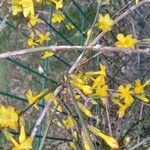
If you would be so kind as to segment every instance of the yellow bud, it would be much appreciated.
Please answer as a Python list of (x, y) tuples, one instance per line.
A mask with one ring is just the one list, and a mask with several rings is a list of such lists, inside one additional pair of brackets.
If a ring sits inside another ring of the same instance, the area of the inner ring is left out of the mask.
[(93, 115), (92, 114), (88, 108), (88, 107), (83, 105), (82, 103), (78, 102), (78, 104), (83, 113), (87, 116), (91, 118), (92, 118)]
[(91, 89), (93, 88), (88, 85), (83, 85), (82, 87), (83, 93), (87, 95), (92, 94), (93, 90)]
[(74, 150), (76, 147), (74, 142), (69, 142), (69, 146), (72, 147), (70, 148)]
[(86, 136), (84, 132), (82, 131), (81, 133), (83, 141), (84, 147), (85, 150), (91, 150), (91, 149), (89, 141)]
[(128, 145), (130, 142), (130, 137), (125, 137), (124, 142), (125, 145)]
[(75, 99), (77, 99), (77, 100), (81, 98), (81, 96), (79, 95), (75, 95)]
[(113, 149), (118, 150), (119, 148), (119, 146), (117, 140), (114, 138), (101, 132), (100, 130), (93, 126), (89, 125), (87, 126), (90, 131), (95, 135), (101, 138)]

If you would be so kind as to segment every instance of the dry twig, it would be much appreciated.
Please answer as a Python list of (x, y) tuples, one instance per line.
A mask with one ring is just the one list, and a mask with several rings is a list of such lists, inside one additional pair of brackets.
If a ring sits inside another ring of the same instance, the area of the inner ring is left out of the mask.
[[(32, 48), (26, 49), (14, 51), (11, 51), (3, 53), (0, 54), (0, 58), (6, 58), (10, 57), (23, 55), (33, 53), (42, 52), (46, 50), (49, 50), (53, 52), (58, 52), (67, 51), (65, 52), (76, 50), (82, 50), (80, 49), (85, 50), (83, 49), (94, 51), (100, 53), (116, 52), (121, 53), (144, 53), (149, 54), (150, 52), (150, 48), (142, 49), (137, 49), (139, 50), (135, 49), (125, 48), (109, 47), (102, 47), (101, 45), (91, 46), (73, 46), (63, 45), (59, 46), (53, 45), (51, 46), (46, 47)], [(80, 58), (83, 54), (79, 56)]]

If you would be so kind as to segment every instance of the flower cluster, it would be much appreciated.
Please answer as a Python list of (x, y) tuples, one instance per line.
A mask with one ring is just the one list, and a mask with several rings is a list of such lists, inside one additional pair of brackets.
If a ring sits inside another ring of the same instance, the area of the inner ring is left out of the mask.
[(35, 39), (35, 35), (32, 33), (30, 37), (27, 42), (29, 46), (35, 46), (39, 44), (41, 45), (42, 44), (46, 41), (47, 41), (51, 38), (49, 38), (50, 34), (48, 31), (45, 35), (36, 30), (35, 32), (36, 36), (36, 37)]
[(17, 113), (12, 106), (4, 107), (6, 106), (0, 105), (0, 126), (1, 128), (5, 128), (10, 127), (8, 128), (16, 129), (18, 125), (18, 114)]
[[(132, 37), (132, 34), (130, 34), (126, 36), (124, 34), (120, 33), (117, 35), (117, 40), (118, 40), (115, 44), (116, 47), (121, 48), (135, 48), (135, 46), (138, 42), (138, 40)], [(105, 15), (100, 14), (99, 17), (97, 25), (98, 28), (104, 32), (106, 32), (111, 31), (113, 23), (113, 21), (110, 16), (109, 14), (105, 14)]]
[(53, 4), (55, 5), (55, 9), (52, 15), (51, 22), (55, 24), (55, 23), (59, 23), (59, 24), (63, 22), (65, 22), (66, 26), (67, 29), (70, 30), (74, 29), (74, 25), (72, 23), (68, 22), (65, 21), (65, 17), (62, 11), (61, 10), (63, 7), (63, 0), (52, 0)]
[[(23, 118), (21, 117), (20, 119), (18, 114), (15, 110), (14, 107), (10, 106), (6, 107), (2, 105), (0, 107), (0, 127), (2, 130), (2, 131), (5, 135), (7, 139), (7, 140), (12, 142), (14, 146), (12, 149), (15, 150), (19, 150), (32, 149), (32, 146), (33, 138), (28, 137), (28, 138), (26, 137), (25, 126), (25, 122)], [(13, 136), (8, 130), (9, 128), (13, 130), (16, 130), (18, 127), (18, 122), (20, 122), (20, 128), (19, 143), (17, 142)]]
[(19, 142), (16, 141), (11, 133), (7, 131), (4, 131), (5, 136), (9, 142), (10, 140), (14, 146), (12, 149), (13, 150), (19, 150), (32, 149), (33, 138), (29, 137), (26, 136), (25, 126), (25, 122), (23, 118), (20, 118), (20, 131), (19, 138)]
[[(89, 102), (93, 104), (95, 103), (96, 105), (96, 101), (92, 99), (97, 98), (98, 98), (102, 101), (104, 105), (106, 105), (108, 100), (108, 96), (110, 96), (111, 97), (109, 94), (108, 86), (106, 83), (106, 68), (104, 65), (100, 64), (100, 69), (99, 71), (91, 72), (85, 72), (87, 73), (79, 72), (79, 73), (75, 75), (71, 75), (71, 84), (75, 87), (76, 97), (79, 101), (80, 100), (84, 99), (85, 101), (86, 106), (85, 107), (82, 103), (78, 102), (78, 104), (80, 108), (84, 113), (86, 116), (91, 118), (94, 116), (88, 107), (87, 103)], [(117, 92), (112, 93), (112, 98), (113, 102), (119, 107), (118, 116), (120, 118), (121, 118), (125, 115), (125, 111), (134, 103), (135, 99), (138, 99), (144, 102), (149, 102), (149, 100), (145, 93), (145, 88), (150, 84), (150, 80), (148, 80), (143, 84), (140, 83), (142, 82), (138, 79), (136, 80), (135, 81), (135, 86), (133, 86), (130, 84), (124, 85), (120, 85)], [(86, 95), (84, 96), (80, 95), (79, 97), (78, 93), (79, 94), (78, 90), (76, 90), (76, 88), (82, 91), (83, 95)]]
[(33, 0), (11, 0), (12, 8), (12, 13), (13, 15), (17, 15), (19, 13), (23, 13), (24, 17), (29, 17), (31, 15), (35, 15), (34, 6)]
[(147, 103), (148, 101), (149, 103), (149, 99), (147, 98), (145, 94), (145, 90), (146, 86), (148, 86), (150, 84), (150, 80), (148, 80), (142, 85), (140, 80), (138, 79), (136, 80), (135, 81), (135, 86), (133, 86), (130, 84), (124, 85), (126, 86), (121, 85), (119, 86), (118, 91), (117, 93), (113, 93), (113, 100), (116, 105), (118, 105), (119, 109), (118, 113), (118, 117), (121, 118), (124, 116), (126, 110), (132, 105), (135, 100), (135, 98), (136, 98), (142, 101)]
[(72, 85), (73, 85), (81, 90), (82, 90), (82, 91), (85, 95), (89, 95), (101, 97), (102, 100), (105, 104), (105, 99), (108, 95), (108, 91), (107, 93), (108, 87), (106, 83), (106, 67), (104, 65), (100, 64), (100, 70), (95, 72), (86, 72), (84, 75), (83, 72), (80, 72), (76, 75), (71, 75), (71, 79), (72, 79), (71, 81)]

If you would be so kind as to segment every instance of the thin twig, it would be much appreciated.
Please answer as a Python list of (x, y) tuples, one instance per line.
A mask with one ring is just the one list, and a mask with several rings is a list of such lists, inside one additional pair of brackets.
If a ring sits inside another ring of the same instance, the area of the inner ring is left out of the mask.
[(93, 23), (90, 28), (91, 31), (89, 35), (86, 40), (84, 45), (88, 45), (89, 42), (92, 34), (93, 29), (95, 26), (99, 13), (100, 6), (101, 4), (101, 0), (100, 3), (98, 3), (97, 11), (94, 19)]
[[(54, 112), (52, 113), (51, 118), (52, 119), (48, 120), (47, 121), (47, 125), (43, 136), (39, 147), (39, 150), (42, 150), (46, 137), (48, 133), (48, 131), (53, 120), (58, 107), (59, 107), (59, 102), (58, 105), (54, 108)], [(48, 119), (49, 119), (49, 111), (48, 113)]]
[[(3, 53), (0, 54), (0, 58), (5, 58), (21, 55), (30, 54), (28, 53), (33, 53), (42, 52), (46, 50), (49, 50), (53, 52), (66, 51), (66, 52), (76, 50), (85, 50), (83, 49), (95, 51), (99, 53), (117, 52), (120, 53), (144, 53), (149, 54), (150, 52), (150, 48), (143, 49), (139, 49), (137, 50), (133, 48), (132, 49), (128, 48), (124, 48), (110, 47), (102, 47), (101, 45), (91, 46), (73, 46), (63, 45), (59, 46), (54, 45), (46, 47), (32, 48), (26, 49), (14, 51), (11, 51)], [(83, 54), (78, 57), (78, 61), (76, 61), (77, 64), (79, 60), (80, 60), (83, 55)]]
[(106, 113), (107, 119), (109, 130), (110, 135), (112, 136), (112, 130), (110, 120), (108, 107), (108, 101), (105, 106), (106, 108)]
[(5, 25), (9, 15), (6, 15), (0, 25), (0, 33), (5, 27)]
[[(142, 103), (141, 106), (139, 117), (139, 121), (140, 119), (141, 121), (143, 112), (144, 104), (144, 103)], [(141, 142), (140, 141), (140, 135), (138, 135), (138, 138), (137, 143)], [(138, 128), (140, 128), (140, 124), (139, 123)], [(138, 130), (138, 132), (139, 132), (139, 131)]]

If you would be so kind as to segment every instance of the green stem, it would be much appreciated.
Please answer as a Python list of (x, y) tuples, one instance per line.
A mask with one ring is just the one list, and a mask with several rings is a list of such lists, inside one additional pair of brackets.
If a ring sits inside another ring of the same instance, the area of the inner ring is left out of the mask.
[(73, 104), (75, 107), (77, 113), (81, 122), (81, 123), (83, 130), (84, 133), (89, 142), (91, 150), (95, 150), (94, 145), (90, 137), (90, 135), (87, 129), (85, 121), (82, 113), (75, 99), (75, 97), (72, 89), (69, 81), (69, 77), (66, 73), (65, 79), (67, 83), (68, 89), (69, 94), (71, 95), (71, 99)]
[[(58, 105), (54, 108), (54, 112), (52, 113), (51, 118), (50, 120), (47, 120), (47, 125), (43, 136), (39, 147), (39, 150), (42, 150), (44, 143), (45, 140), (47, 136), (48, 132), (49, 129), (52, 122), (57, 111), (57, 109), (59, 105), (59, 102)], [(49, 115), (49, 113), (47, 114), (48, 116), (47, 118), (51, 117)]]

